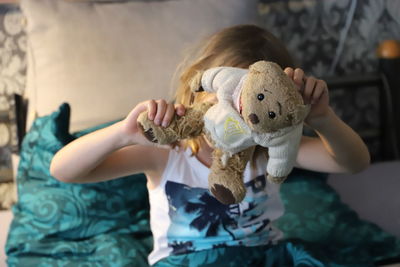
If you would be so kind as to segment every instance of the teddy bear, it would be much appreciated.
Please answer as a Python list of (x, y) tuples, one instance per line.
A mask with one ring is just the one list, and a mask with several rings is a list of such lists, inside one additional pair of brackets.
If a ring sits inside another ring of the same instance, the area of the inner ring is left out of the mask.
[(256, 145), (268, 148), (267, 178), (270, 183), (282, 183), (291, 171), (294, 165), (303, 129), (303, 122), (309, 111), (309, 105), (304, 104), (302, 96), (294, 83), (275, 62), (264, 61), (257, 61), (247, 69), (232, 67), (217, 67), (206, 70), (193, 78), (191, 85), (193, 91), (205, 91), (216, 94), (218, 103), (199, 103), (186, 108), (185, 116), (175, 116), (168, 127), (157, 126), (148, 117), (146, 111), (138, 116), (138, 124), (146, 138), (153, 142), (161, 145), (174, 143), (187, 138), (191, 138), (204, 134), (214, 147), (208, 182), (210, 191), (215, 198), (225, 205), (240, 203), (246, 195), (246, 189), (243, 182), (243, 172), (253, 154)]

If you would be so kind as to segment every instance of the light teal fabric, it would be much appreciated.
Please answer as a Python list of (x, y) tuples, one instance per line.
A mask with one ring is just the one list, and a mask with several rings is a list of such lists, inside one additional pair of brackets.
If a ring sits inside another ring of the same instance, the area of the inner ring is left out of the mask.
[(148, 222), (149, 210), (145, 177), (140, 174), (106, 182), (80, 185), (76, 184), (65, 184), (54, 179), (49, 172), (49, 165), (54, 154), (67, 143), (80, 136), (95, 129), (89, 129), (83, 132), (72, 135), (68, 133), (70, 109), (68, 105), (64, 104), (53, 114), (37, 119), (23, 141), (17, 179), (19, 200), (17, 204), (13, 207), (14, 219), (12, 223), (6, 247), (9, 266), (145, 266), (147, 262), (147, 256), (152, 246), (152, 240)]
[[(152, 239), (149, 227), (149, 208), (144, 175), (135, 175), (107, 182), (82, 185), (60, 183), (49, 174), (49, 165), (54, 154), (67, 143), (78, 137), (104, 125), (71, 135), (68, 130), (70, 109), (66, 103), (52, 114), (37, 119), (24, 139), (17, 179), (19, 198), (13, 209), (14, 215), (6, 247), (9, 266), (141, 266), (147, 267), (147, 256), (152, 247)], [(282, 186), (281, 195), (287, 211), (276, 224), (285, 234), (283, 242), (273, 247), (222, 247), (188, 254), (171, 256), (157, 263), (156, 266), (309, 266), (356, 266), (374, 266), (374, 262), (400, 256), (400, 241), (374, 225), (359, 219), (355, 213), (340, 201), (339, 197), (331, 187), (326, 184), (326, 175), (295, 169)]]

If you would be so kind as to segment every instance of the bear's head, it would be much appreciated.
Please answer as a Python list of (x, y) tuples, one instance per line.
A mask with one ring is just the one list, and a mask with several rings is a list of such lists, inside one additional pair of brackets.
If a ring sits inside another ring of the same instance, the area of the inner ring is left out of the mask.
[(301, 94), (294, 83), (275, 62), (259, 61), (250, 66), (247, 76), (243, 83), (240, 100), (241, 114), (247, 125), (255, 132), (264, 133), (274, 132), (280, 129), (299, 124), (304, 120), (308, 113), (309, 107), (304, 104)]

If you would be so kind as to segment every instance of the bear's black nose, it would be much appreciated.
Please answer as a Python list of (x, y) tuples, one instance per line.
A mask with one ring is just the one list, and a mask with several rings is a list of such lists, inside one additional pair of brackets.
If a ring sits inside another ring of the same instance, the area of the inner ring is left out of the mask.
[(259, 123), (259, 119), (257, 115), (253, 113), (251, 113), (248, 117), (251, 123), (253, 124), (257, 124)]

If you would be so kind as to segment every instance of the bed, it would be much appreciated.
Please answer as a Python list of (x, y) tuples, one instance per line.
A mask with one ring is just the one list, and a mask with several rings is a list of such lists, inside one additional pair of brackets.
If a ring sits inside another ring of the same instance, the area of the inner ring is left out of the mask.
[[(147, 1), (108, 1), (24, 0), (20, 2), (26, 25), (27, 43), (27, 71), (24, 98), (28, 100), (27, 131), (20, 149), (17, 177), (18, 201), (11, 211), (0, 211), (0, 244), (3, 252), (8, 233), (7, 253), (9, 266), (55, 265), (76, 266), (83, 264), (90, 266), (147, 266), (147, 255), (153, 246), (148, 221), (149, 217), (144, 175), (124, 177), (114, 181), (87, 185), (69, 185), (58, 182), (49, 174), (48, 167), (55, 152), (73, 139), (105, 126), (123, 117), (136, 103), (149, 98), (171, 98), (170, 81), (174, 75), (174, 69), (183, 56), (181, 52), (190, 44), (223, 27), (241, 23), (257, 23), (257, 1), (225, 0)], [(383, 116), (381, 131), (374, 133), (385, 143), (370, 168), (356, 175), (331, 175), (295, 170), (282, 188), (283, 198), (287, 212), (277, 223), (286, 234), (284, 239), (303, 242), (321, 247), (346, 266), (353, 266), (360, 263), (379, 265), (400, 263), (400, 198), (396, 190), (400, 185), (400, 161), (396, 156), (399, 150), (390, 145), (391, 138), (399, 138), (393, 123), (399, 119)], [(387, 88), (393, 88), (396, 78), (382, 67), (379, 73), (370, 73), (365, 80), (358, 77), (326, 78), (331, 87), (364, 86), (366, 81), (385, 94)], [(387, 107), (396, 97), (382, 97), (381, 105)], [(383, 110), (382, 114), (396, 113), (395, 110)], [(5, 254), (0, 254), (0, 266), (5, 260)], [(383, 64), (394, 64), (390, 59), (384, 59)]]

